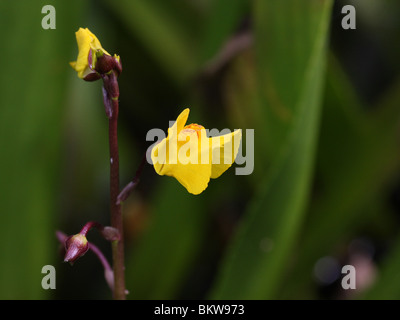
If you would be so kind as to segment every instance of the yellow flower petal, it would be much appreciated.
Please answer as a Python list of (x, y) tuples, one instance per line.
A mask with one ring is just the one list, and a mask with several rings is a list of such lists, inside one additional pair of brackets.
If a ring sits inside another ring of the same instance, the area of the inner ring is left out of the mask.
[(192, 194), (197, 195), (203, 192), (207, 187), (210, 180), (211, 170), (211, 164), (191, 164), (189, 163), (184, 165), (182, 164), (168, 165), (164, 167), (168, 169), (165, 171), (165, 175), (174, 177), (186, 188), (188, 192)]
[(177, 119), (172, 127), (168, 129), (168, 135), (170, 135), (170, 131), (171, 132), (177, 135), (184, 128), (188, 118), (190, 111), (190, 110), (191, 109), (187, 108), (181, 112)]
[[(164, 138), (161, 142), (154, 146), (151, 152), (151, 158), (156, 172), (160, 175), (164, 175), (164, 170), (163, 170), (165, 163), (166, 159), (168, 159), (169, 153), (167, 155), (168, 149), (168, 142), (167, 138)], [(163, 156), (161, 155), (165, 155), (165, 157)]]
[(210, 138), (212, 147), (212, 167), (211, 178), (215, 179), (222, 175), (234, 162), (239, 149), (242, 134), (240, 129), (225, 135)]
[[(184, 127), (188, 118), (190, 110), (187, 108), (180, 114), (174, 124), (168, 130), (168, 136), (153, 148), (151, 155), (154, 167), (157, 173), (161, 175), (165, 175), (164, 166), (166, 164), (172, 164), (177, 163), (177, 147), (178, 134)], [(173, 143), (169, 144), (171, 140)], [(169, 155), (171, 150), (171, 156)]]
[(90, 50), (100, 50), (104, 53), (109, 55), (109, 53), (103, 49), (100, 42), (94, 34), (87, 28), (83, 29), (84, 28), (80, 28), (76, 33), (76, 38), (78, 46), (79, 51), (77, 61), (69, 63), (78, 73), (78, 78), (84, 78), (90, 71), (88, 60)]
[[(170, 140), (170, 136), (164, 139), (152, 149), (152, 157), (154, 168), (159, 175), (163, 175), (175, 177), (187, 190), (190, 193), (195, 195), (199, 194), (207, 188), (211, 173), (211, 162), (209, 161), (203, 165), (201, 162), (201, 154), (199, 151), (200, 145), (197, 133), (195, 133), (187, 137), (189, 139), (182, 141), (178, 140), (174, 143)], [(169, 156), (171, 152), (176, 152), (175, 156), (171, 158)], [(155, 162), (160, 159), (162, 163)], [(165, 158), (161, 155), (161, 154), (165, 154)], [(192, 161), (194, 156), (196, 160)], [(162, 161), (164, 158), (165, 162)]]

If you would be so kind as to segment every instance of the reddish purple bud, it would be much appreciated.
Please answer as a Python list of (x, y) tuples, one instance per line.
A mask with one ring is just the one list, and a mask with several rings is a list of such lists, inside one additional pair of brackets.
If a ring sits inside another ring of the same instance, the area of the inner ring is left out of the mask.
[(122, 70), (122, 65), (120, 59), (121, 58), (117, 55), (114, 55), (115, 62), (115, 66), (114, 70), (117, 72), (118, 76), (121, 74)]
[(107, 240), (109, 241), (113, 241), (120, 240), (120, 234), (118, 230), (118, 229), (115, 228), (110, 226), (105, 226), (101, 231), (102, 236)]
[(93, 67), (97, 72), (104, 75), (117, 68), (117, 62), (115, 58), (107, 54), (100, 52), (96, 55), (96, 61), (94, 66)]
[(79, 233), (78, 234), (68, 237), (66, 241), (65, 242), (65, 247), (66, 253), (64, 258), (64, 262), (68, 262), (72, 263), (76, 261), (79, 257), (83, 256), (88, 250), (89, 248), (89, 244), (85, 236)]
[(89, 82), (91, 82), (101, 79), (101, 75), (99, 73), (95, 72), (92, 72), (88, 74), (82, 79)]

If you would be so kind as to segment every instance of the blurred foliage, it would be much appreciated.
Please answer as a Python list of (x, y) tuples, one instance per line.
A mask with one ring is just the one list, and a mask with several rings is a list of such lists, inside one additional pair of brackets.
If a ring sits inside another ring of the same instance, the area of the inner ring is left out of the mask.
[[(354, 299), (400, 299), (399, 215), (400, 211), (399, 132), (400, 108), (399, 22), (400, 2), (388, 0), (341, 1), (325, 0), (106, 0), (98, 1), (26, 0), (14, 1), (0, 0), (1, 51), (2, 73), (0, 77), (0, 145), (3, 153), (0, 159), (0, 299), (76, 299), (111, 298), (99, 263), (91, 252), (72, 266), (62, 263), (54, 233), (58, 229), (70, 234), (78, 231), (85, 222), (93, 219), (108, 225), (108, 158), (107, 123), (101, 99), (101, 84), (81, 81), (67, 63), (76, 59), (77, 50), (74, 33), (79, 27), (87, 27), (98, 36), (106, 50), (121, 55), (123, 70), (120, 79), (120, 123), (121, 183), (129, 183), (150, 143), (145, 134), (152, 128), (166, 128), (185, 106), (191, 108), (190, 122), (203, 123), (207, 128), (255, 129), (254, 172), (247, 176), (235, 176), (235, 166), (215, 181), (199, 196), (191, 196), (175, 179), (158, 176), (149, 165), (145, 167), (139, 186), (123, 207), (125, 223), (127, 288), (131, 299)], [(41, 288), (42, 267), (49, 263), (57, 268), (57, 290), (47, 292)], [(354, 264), (357, 271), (357, 290), (342, 290), (341, 266)], [(346, 4), (354, 4), (357, 14), (357, 30), (343, 30), (341, 8)], [(56, 30), (41, 29), (42, 7), (49, 4), (56, 8)], [(110, 257), (110, 247), (93, 231), (88, 236)], [(249, 143), (244, 134), (243, 153)]]

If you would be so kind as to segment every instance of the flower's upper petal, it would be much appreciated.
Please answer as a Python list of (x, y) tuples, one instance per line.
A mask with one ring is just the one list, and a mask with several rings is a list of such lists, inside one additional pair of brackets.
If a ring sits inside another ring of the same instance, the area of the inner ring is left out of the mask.
[(185, 125), (187, 121), (190, 111), (190, 109), (189, 108), (185, 108), (180, 114), (175, 122), (172, 127), (168, 129), (168, 136), (167, 138), (172, 136), (173, 135), (179, 136), (177, 135), (181, 132)]
[(91, 33), (93, 37), (91, 42), (90, 43), (90, 47), (91, 49), (96, 51), (100, 51), (110, 56), (111, 56), (102, 46), (100, 42), (95, 35)]
[(90, 44), (95, 36), (86, 28), (87, 29), (80, 28), (76, 33), (76, 38), (78, 46), (79, 51), (77, 60), (74, 66), (73, 67), (78, 73), (79, 78), (83, 78), (83, 74), (84, 74), (86, 69), (89, 68), (88, 63), (88, 57), (90, 48)]
[[(172, 164), (177, 162), (178, 142), (178, 138), (179, 132), (181, 132), (185, 125), (189, 115), (190, 109), (186, 108), (186, 109), (182, 111), (175, 122), (168, 130), (168, 136), (155, 146), (153, 147), (151, 155), (153, 164), (155, 169), (158, 174), (163, 175), (165, 174), (164, 165), (171, 162), (168, 160), (172, 160)], [(170, 158), (170, 152), (172, 156)]]
[(222, 175), (234, 162), (239, 149), (240, 145), (242, 134), (240, 129), (225, 135), (209, 138), (212, 141), (210, 141), (212, 152), (212, 165), (211, 178), (215, 179)]

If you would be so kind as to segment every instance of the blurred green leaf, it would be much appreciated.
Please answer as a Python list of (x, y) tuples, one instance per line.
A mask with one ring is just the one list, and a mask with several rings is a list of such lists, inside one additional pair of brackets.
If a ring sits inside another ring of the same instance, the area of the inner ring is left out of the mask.
[(326, 1), (301, 1), (256, 1), (253, 9), (255, 20), (255, 41), (257, 69), (257, 79), (261, 101), (261, 106), (266, 134), (263, 138), (266, 142), (265, 146), (271, 158), (277, 156), (282, 147), (299, 112), (299, 101), (304, 89), (304, 76), (310, 66), (312, 55), (314, 49), (318, 29), (321, 22), (321, 8), (326, 5)]
[[(106, 1), (107, 5), (115, 12), (130, 32), (143, 43), (149, 52), (178, 84), (182, 84), (190, 76), (192, 76), (198, 65), (198, 57), (195, 50), (196, 46), (189, 31), (191, 29), (189, 24), (179, 24), (183, 21), (170, 13), (174, 10), (164, 10), (167, 2), (154, 0), (138, 1), (121, 0), (119, 1)], [(180, 8), (176, 3), (175, 8)]]
[(332, 1), (293, 1), (256, 1), (254, 4), (256, 47), (259, 78), (259, 89), (269, 123), (275, 123), (273, 130), (278, 134), (275, 146), (279, 152), (273, 163), (272, 168), (262, 185), (262, 190), (247, 212), (236, 238), (228, 254), (211, 297), (219, 299), (261, 299), (273, 297), (283, 273), (301, 223), (308, 196), (319, 124), (320, 99), (323, 85), (326, 46)]
[[(75, 45), (73, 34), (76, 28), (75, 22), (79, 16), (74, 10), (82, 7), (79, 1), (24, 1), (15, 2), (0, 1), (0, 32), (3, 45), (1, 50), (2, 72), (0, 79), (0, 94), (1, 98), (0, 121), (1, 139), (0, 139), (2, 178), (0, 182), (1, 199), (0, 204), (1, 219), (0, 226), (0, 253), (1, 257), (0, 272), (0, 299), (36, 299), (44, 297), (47, 292), (41, 288), (42, 266), (53, 263), (57, 244), (53, 222), (58, 213), (56, 203), (59, 198), (59, 189), (56, 181), (59, 174), (63, 107), (64, 105), (66, 80), (69, 69), (68, 63), (72, 49)], [(42, 30), (41, 21), (44, 16), (41, 12), (42, 7), (49, 4), (56, 7), (56, 30)]]
[(210, 13), (205, 23), (203, 42), (201, 48), (202, 52), (201, 59), (202, 63), (206, 62), (215, 57), (223, 45), (230, 37), (230, 36), (238, 25), (239, 19), (243, 17), (243, 11), (246, 9), (247, 1), (243, 0), (215, 0), (211, 2)]
[(398, 168), (399, 151), (397, 147), (396, 131), (398, 127), (400, 116), (397, 101), (399, 101), (399, 83), (392, 89), (385, 101), (380, 102), (378, 107), (369, 114), (361, 109), (352, 87), (336, 60), (332, 59), (329, 65), (327, 93), (322, 123), (321, 136), (318, 155), (318, 168), (319, 178), (323, 183), (313, 204), (301, 240), (298, 245), (298, 251), (301, 252), (295, 269), (289, 279), (286, 292), (292, 299), (295, 292), (305, 292), (300, 283), (309, 287), (312, 283), (313, 266), (319, 258), (328, 254), (343, 241), (367, 223), (366, 210), (373, 200), (381, 195), (386, 184)]
[(153, 207), (150, 227), (133, 251), (127, 258), (127, 287), (131, 292), (130, 298), (139, 299), (171, 299), (175, 298), (185, 279), (195, 258), (204, 237), (203, 231), (208, 218), (204, 206), (204, 195), (194, 196), (190, 194), (171, 177), (160, 177), (160, 187), (153, 198), (152, 203)]
[[(226, 79), (224, 83), (224, 99), (227, 105), (227, 115), (234, 128), (253, 129), (256, 134), (254, 142), (254, 164), (261, 163), (264, 165), (255, 165), (253, 173), (245, 177), (256, 187), (263, 179), (270, 165), (271, 158), (266, 147), (266, 138), (268, 130), (265, 125), (265, 121), (264, 112), (257, 93), (256, 66), (254, 60), (254, 52), (253, 48), (248, 48), (232, 60), (231, 65), (227, 73)], [(246, 141), (243, 140), (242, 150), (246, 150)], [(261, 139), (256, 137), (262, 137)]]

